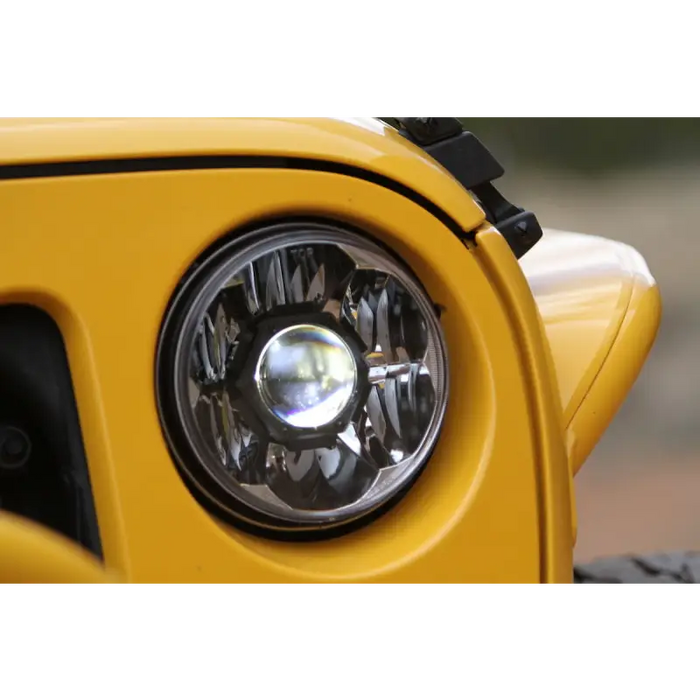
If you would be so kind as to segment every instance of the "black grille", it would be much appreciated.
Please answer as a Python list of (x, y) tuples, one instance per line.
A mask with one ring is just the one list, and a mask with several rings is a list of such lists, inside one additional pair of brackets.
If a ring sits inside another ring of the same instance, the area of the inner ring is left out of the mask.
[(36, 307), (14, 305), (0, 308), (0, 508), (37, 522), (70, 538), (100, 557), (101, 548), (94, 504), (68, 362), (61, 333), (52, 318)]

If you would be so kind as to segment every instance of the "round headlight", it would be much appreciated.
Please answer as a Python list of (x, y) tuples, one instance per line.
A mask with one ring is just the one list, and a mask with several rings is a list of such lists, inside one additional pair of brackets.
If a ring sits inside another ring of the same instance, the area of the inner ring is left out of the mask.
[(361, 234), (323, 224), (289, 224), (273, 226), (225, 244), (194, 268), (171, 305), (162, 330), (158, 354), (158, 400), (164, 431), (179, 466), (199, 494), (220, 513), (270, 530), (327, 530), (367, 516), (397, 498), (418, 476), (438, 438), (447, 402), (447, 370), (446, 349), (434, 305), (410, 271), (389, 253)]

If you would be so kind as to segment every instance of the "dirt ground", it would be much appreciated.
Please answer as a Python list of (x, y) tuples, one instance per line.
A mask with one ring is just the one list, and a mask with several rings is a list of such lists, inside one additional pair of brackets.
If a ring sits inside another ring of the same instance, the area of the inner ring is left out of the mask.
[(700, 166), (619, 173), (613, 177), (584, 180), (552, 173), (520, 173), (519, 180), (505, 179), (502, 188), (520, 204), (534, 210), (544, 226), (606, 236), (631, 243), (645, 256), (660, 285), (664, 306), (664, 316), (657, 344), (641, 376), (611, 428), (577, 478), (579, 525), (578, 560), (583, 561), (602, 555), (675, 549), (700, 549), (700, 434), (697, 429), (700, 416), (700, 269)]

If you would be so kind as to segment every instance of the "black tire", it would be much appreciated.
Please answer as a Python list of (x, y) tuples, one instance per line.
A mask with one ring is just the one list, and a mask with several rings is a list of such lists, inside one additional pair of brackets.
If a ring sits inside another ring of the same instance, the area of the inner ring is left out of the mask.
[(662, 583), (700, 583), (700, 553), (687, 553), (683, 552), (644, 556), (630, 556), (597, 560), (588, 564), (576, 565), (574, 573), (574, 583), (645, 583), (649, 584)]

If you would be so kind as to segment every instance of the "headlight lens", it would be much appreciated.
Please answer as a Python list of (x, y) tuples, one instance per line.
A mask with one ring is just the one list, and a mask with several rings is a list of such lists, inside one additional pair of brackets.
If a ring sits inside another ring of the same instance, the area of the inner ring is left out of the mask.
[(447, 365), (445, 345), (433, 304), (411, 273), (394, 257), (360, 234), (322, 224), (277, 225), (227, 244), (196, 268), (171, 306), (162, 333), (158, 356), (158, 396), (165, 433), (181, 468), (207, 499), (232, 516), (273, 530), (328, 529), (363, 517), (395, 498), (418, 476), (437, 440), (447, 402)]
[(357, 387), (358, 369), (352, 351), (339, 335), (322, 326), (305, 324), (286, 328), (273, 336), (261, 353), (255, 375), (256, 388), (265, 405), (275, 417), (294, 428), (314, 430), (330, 424), (339, 418), (352, 400)]

